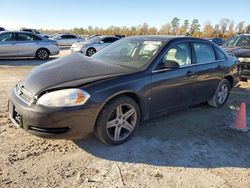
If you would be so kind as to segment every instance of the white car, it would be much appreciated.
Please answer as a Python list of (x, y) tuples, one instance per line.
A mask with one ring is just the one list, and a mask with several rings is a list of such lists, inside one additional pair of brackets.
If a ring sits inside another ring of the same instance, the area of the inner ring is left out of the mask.
[(58, 35), (54, 35), (52, 38), (52, 39), (57, 41), (60, 47), (61, 46), (70, 46), (75, 43), (78, 42), (82, 42), (87, 40), (84, 38), (82, 38), (79, 36), (71, 34), (56, 34)]
[(96, 36), (84, 42), (82, 42), (74, 43), (71, 47), (71, 52), (80, 52), (86, 55), (87, 56), (91, 56), (98, 51), (116, 41), (120, 39), (120, 37), (112, 36)]

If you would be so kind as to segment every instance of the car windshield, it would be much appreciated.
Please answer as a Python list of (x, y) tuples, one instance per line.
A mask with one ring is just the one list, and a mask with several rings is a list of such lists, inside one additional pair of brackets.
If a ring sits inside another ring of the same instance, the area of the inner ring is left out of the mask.
[(113, 43), (102, 50), (93, 55), (92, 58), (106, 62), (119, 65), (124, 66), (135, 69), (140, 69), (146, 66), (155, 56), (159, 50), (163, 45), (163, 42), (158, 40), (147, 40), (141, 39), (125, 38)]
[(88, 40), (88, 42), (94, 43), (98, 43), (101, 39), (101, 38), (97, 36), (95, 37), (94, 37)]
[(53, 35), (52, 38), (53, 39), (57, 39), (62, 35), (58, 34), (55, 34), (57, 35)]
[(235, 36), (229, 39), (224, 43), (223, 47), (237, 47), (246, 48), (250, 48), (250, 36)]

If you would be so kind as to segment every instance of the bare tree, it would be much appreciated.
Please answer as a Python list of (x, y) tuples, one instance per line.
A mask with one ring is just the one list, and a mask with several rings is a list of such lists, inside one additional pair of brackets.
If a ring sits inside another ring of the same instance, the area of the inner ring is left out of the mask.
[(164, 35), (169, 35), (171, 32), (171, 25), (169, 23), (165, 23), (167, 24), (164, 24), (161, 28), (159, 32), (159, 34)]

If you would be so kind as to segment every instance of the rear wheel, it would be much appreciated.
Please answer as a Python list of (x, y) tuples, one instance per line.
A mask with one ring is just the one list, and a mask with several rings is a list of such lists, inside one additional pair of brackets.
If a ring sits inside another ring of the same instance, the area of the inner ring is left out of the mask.
[(226, 102), (229, 96), (230, 88), (230, 84), (228, 80), (227, 79), (223, 79), (218, 86), (212, 98), (212, 99), (209, 100), (208, 103), (211, 107), (212, 106), (218, 108), (218, 107), (222, 107)]
[(89, 48), (86, 53), (86, 55), (90, 57), (91, 56), (96, 53), (96, 50), (93, 48)]
[(107, 104), (100, 113), (96, 125), (95, 135), (103, 142), (107, 144), (114, 145), (118, 145), (123, 143), (129, 140), (135, 131), (140, 121), (140, 117), (139, 108), (137, 104), (132, 98), (124, 96), (116, 98)]
[(39, 49), (38, 49), (36, 53), (36, 58), (40, 60), (47, 60), (49, 57), (49, 51), (47, 49), (43, 48)]

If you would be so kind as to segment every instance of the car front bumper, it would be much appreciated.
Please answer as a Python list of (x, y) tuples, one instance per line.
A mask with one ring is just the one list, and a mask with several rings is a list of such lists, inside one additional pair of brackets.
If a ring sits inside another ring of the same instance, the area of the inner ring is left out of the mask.
[(39, 105), (33, 104), (27, 104), (22, 100), (20, 98), (17, 93), (13, 90), (11, 94), (10, 98), (8, 102), (9, 110), (9, 114), (10, 118), (15, 125), (22, 128), (26, 131), (37, 136), (46, 138), (65, 139), (78, 139), (86, 137), (94, 131), (95, 122), (97, 117), (97, 107), (92, 104), (75, 107), (60, 108), (56, 107), (47, 107)]
[(250, 62), (241, 62), (240, 64), (242, 68), (241, 77), (242, 78), (250, 79)]

